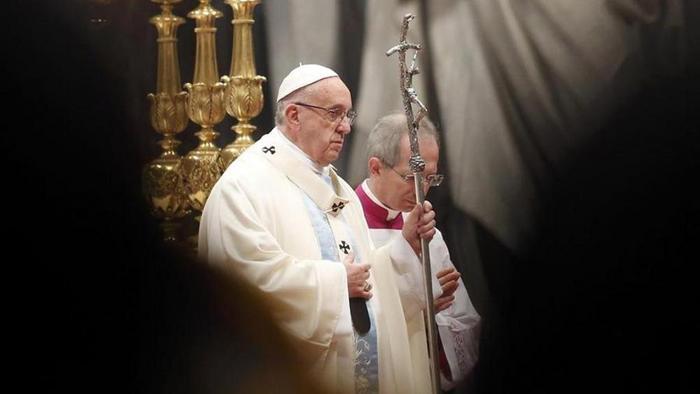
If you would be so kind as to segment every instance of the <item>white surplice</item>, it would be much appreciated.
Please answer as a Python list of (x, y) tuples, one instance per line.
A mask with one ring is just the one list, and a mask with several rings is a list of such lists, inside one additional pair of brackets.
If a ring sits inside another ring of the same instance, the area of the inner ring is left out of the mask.
[[(379, 356), (379, 385), (381, 393), (421, 393), (430, 391), (428, 358), (422, 310), (414, 298), (402, 297), (398, 289), (400, 283), (419, 283), (421, 274), (419, 261), (405, 240), (386, 247), (374, 249), (360, 203), (352, 188), (329, 167), (317, 169), (279, 130), (275, 129), (253, 145), (231, 164), (214, 187), (203, 211), (199, 235), (199, 255), (209, 262), (244, 277), (273, 300), (271, 312), (281, 326), (293, 337), (311, 375), (332, 390), (345, 393), (354, 392), (354, 335), (348, 306), (347, 273), (342, 263), (322, 259), (318, 238), (305, 205), (306, 194), (325, 213), (342, 256), (346, 236), (353, 240), (355, 261), (370, 263), (373, 298), (369, 301), (376, 325)], [(321, 179), (322, 172), (328, 174), (332, 181), (332, 187)]]
[[(451, 389), (467, 377), (477, 362), (478, 356), (478, 344), (480, 333), (480, 316), (472, 304), (462, 278), (458, 282), (458, 287), (454, 294), (455, 298), (454, 303), (446, 309), (436, 314), (436, 322), (443, 351), (450, 371), (451, 379), (446, 379), (444, 372), (441, 377), (441, 387), (445, 390)], [(401, 229), (403, 225), (403, 217), (401, 212), (388, 208), (372, 193), (365, 180), (356, 190), (364, 209), (365, 216), (368, 222), (371, 236), (375, 246), (379, 247), (402, 240)], [(441, 233), (438, 229), (429, 244), (433, 294), (437, 297), (442, 293), (441, 286), (436, 276), (437, 272), (449, 268), (455, 268), (450, 258), (449, 252)], [(413, 295), (413, 289), (407, 289), (402, 292)]]

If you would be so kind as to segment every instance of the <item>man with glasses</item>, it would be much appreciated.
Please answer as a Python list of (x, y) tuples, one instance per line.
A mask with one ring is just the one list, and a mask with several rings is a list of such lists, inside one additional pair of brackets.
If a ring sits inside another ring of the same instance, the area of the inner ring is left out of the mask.
[[(368, 163), (369, 177), (355, 190), (362, 204), (374, 244), (379, 247), (398, 239), (406, 219), (406, 214), (416, 206), (415, 181), (408, 164), (411, 152), (405, 114), (393, 114), (381, 118), (369, 135), (368, 142)], [(436, 320), (440, 345), (441, 386), (443, 390), (450, 390), (467, 377), (477, 360), (480, 322), (480, 317), (470, 300), (464, 284), (450, 259), (449, 252), (441, 234), (438, 230), (429, 245), (433, 281), (433, 293), (438, 296), (435, 300)], [(420, 153), (426, 165), (423, 174), (424, 193), (428, 193), (429, 189), (440, 185), (445, 176), (437, 174), (439, 155), (439, 137), (433, 123), (424, 117), (419, 126), (419, 141)], [(416, 290), (416, 286), (399, 289), (407, 295)]]
[[(270, 312), (290, 335), (301, 356), (304, 368), (331, 392), (348, 393), (421, 393), (430, 391), (429, 368), (421, 299), (412, 296), (422, 288), (422, 276), (418, 254), (421, 238), (430, 240), (435, 233), (433, 209), (427, 201), (423, 207), (417, 205), (407, 217), (401, 239), (391, 245), (374, 249), (359, 201), (352, 188), (338, 175), (330, 164), (338, 158), (355, 117), (349, 90), (334, 71), (320, 65), (303, 65), (290, 72), (279, 87), (274, 129), (253, 145), (231, 164), (213, 188), (203, 211), (199, 235), (199, 252), (201, 257), (229, 272), (241, 275), (271, 298)], [(418, 286), (411, 294), (400, 290)]]

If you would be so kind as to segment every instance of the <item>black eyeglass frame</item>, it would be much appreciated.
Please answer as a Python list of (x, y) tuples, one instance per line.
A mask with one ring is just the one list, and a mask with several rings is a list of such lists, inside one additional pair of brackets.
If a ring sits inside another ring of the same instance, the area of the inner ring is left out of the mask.
[(339, 113), (338, 109), (331, 108), (327, 108), (323, 107), (300, 102), (293, 102), (293, 104), (305, 107), (323, 110), (331, 116), (326, 119), (333, 123), (338, 121), (338, 119), (348, 119), (349, 125), (353, 125), (354, 122), (357, 116), (357, 112), (352, 109)]

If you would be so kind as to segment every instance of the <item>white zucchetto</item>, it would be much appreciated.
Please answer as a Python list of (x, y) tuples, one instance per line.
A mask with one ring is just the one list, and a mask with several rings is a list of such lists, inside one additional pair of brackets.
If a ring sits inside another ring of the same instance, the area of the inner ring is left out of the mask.
[(277, 102), (278, 102), (293, 92), (301, 88), (309, 85), (323, 79), (333, 77), (338, 77), (338, 74), (334, 71), (327, 67), (315, 64), (304, 64), (294, 69), (285, 77), (281, 83), (278, 91)]

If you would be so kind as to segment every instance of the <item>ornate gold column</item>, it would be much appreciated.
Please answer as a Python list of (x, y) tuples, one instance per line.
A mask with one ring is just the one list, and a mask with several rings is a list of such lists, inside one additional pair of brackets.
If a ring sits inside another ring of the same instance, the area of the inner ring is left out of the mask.
[(218, 81), (219, 76), (216, 57), (215, 24), (216, 19), (224, 16), (221, 12), (211, 7), (210, 0), (199, 0), (200, 5), (187, 16), (196, 20), (196, 56), (193, 83), (184, 84), (188, 94), (188, 114), (190, 119), (201, 126), (201, 130), (195, 134), (200, 140), (199, 146), (187, 154), (183, 161), (183, 166), (189, 203), (194, 209), (201, 211), (214, 184), (221, 174), (223, 163), (220, 162), (220, 149), (214, 142), (219, 133), (214, 130), (214, 126), (223, 120), (226, 113), (224, 106), (224, 94), (225, 84)]
[(253, 52), (252, 26), (254, 22), (253, 15), (253, 9), (262, 1), (258, 0), (225, 0), (232, 7), (234, 16), (232, 23), (234, 27), (233, 36), (233, 48), (230, 75), (221, 78), (226, 84), (226, 112), (239, 121), (231, 128), (238, 135), (234, 142), (225, 147), (221, 154), (223, 158), (225, 168), (253, 143), (252, 134), (257, 128), (248, 122), (262, 111), (263, 103), (262, 82), (267, 81), (265, 77), (256, 75), (255, 62)]
[(165, 240), (172, 241), (177, 240), (177, 230), (180, 224), (177, 220), (189, 212), (187, 200), (185, 196), (181, 165), (181, 159), (175, 150), (180, 143), (174, 136), (187, 126), (186, 102), (187, 93), (180, 90), (180, 73), (177, 52), (176, 30), (185, 20), (172, 14), (173, 5), (183, 0), (150, 0), (161, 5), (162, 13), (151, 18), (150, 22), (155, 26), (158, 32), (158, 60), (156, 93), (148, 94), (151, 103), (150, 118), (152, 127), (164, 137), (159, 143), (163, 150), (160, 157), (147, 164), (143, 173), (144, 192), (151, 207), (152, 214), (163, 220), (161, 224)]

